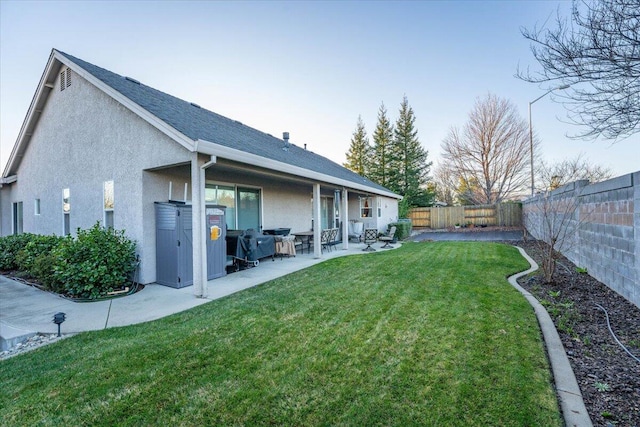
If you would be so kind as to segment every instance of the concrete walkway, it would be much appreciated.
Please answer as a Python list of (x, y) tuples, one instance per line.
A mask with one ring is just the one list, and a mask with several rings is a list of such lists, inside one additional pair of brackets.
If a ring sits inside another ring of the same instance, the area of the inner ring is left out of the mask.
[[(4, 277), (0, 275), (0, 341), (3, 347), (9, 347), (37, 333), (57, 333), (57, 326), (52, 322), (54, 313), (61, 312), (66, 313), (66, 321), (61, 325), (62, 334), (69, 334), (135, 324), (154, 320), (177, 313), (308, 267), (331, 258), (342, 256), (369, 253), (361, 251), (366, 245), (359, 243), (350, 243), (347, 251), (338, 246), (329, 252), (325, 251), (320, 259), (314, 259), (312, 254), (298, 254), (297, 256), (262, 260), (257, 267), (242, 270), (208, 282), (208, 292), (206, 298), (195, 297), (193, 286), (177, 289), (156, 284), (146, 285), (143, 290), (129, 296), (96, 302), (75, 302)], [(391, 249), (380, 249), (382, 242), (372, 246), (379, 252)], [(401, 244), (393, 244), (396, 249)]]

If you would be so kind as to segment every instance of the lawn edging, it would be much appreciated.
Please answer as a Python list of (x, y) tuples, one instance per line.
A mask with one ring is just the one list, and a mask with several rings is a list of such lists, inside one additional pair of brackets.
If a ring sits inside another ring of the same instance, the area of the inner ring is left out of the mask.
[(534, 309), (545, 343), (563, 416), (567, 426), (580, 426), (588, 427), (593, 425), (585, 406), (581, 392), (563, 345), (553, 322), (547, 311), (535, 297), (517, 283), (517, 279), (539, 269), (538, 265), (521, 247), (515, 246), (532, 267), (527, 270), (508, 277), (509, 283), (517, 289), (528, 301)]

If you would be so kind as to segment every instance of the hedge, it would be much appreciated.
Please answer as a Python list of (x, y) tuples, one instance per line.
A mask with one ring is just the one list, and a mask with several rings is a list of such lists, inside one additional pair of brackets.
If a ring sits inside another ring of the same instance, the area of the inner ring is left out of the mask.
[(25, 273), (37, 280), (47, 289), (74, 297), (93, 299), (104, 295), (125, 285), (136, 267), (136, 243), (127, 238), (123, 232), (110, 228), (106, 229), (97, 224), (86, 230), (78, 229), (76, 237), (45, 236), (26, 233), (2, 237), (0, 239), (0, 270), (17, 270)]
[(395, 237), (399, 240), (403, 240), (411, 235), (412, 229), (412, 223), (410, 219), (401, 219), (397, 222), (388, 224), (388, 228), (389, 230), (392, 226), (396, 226), (396, 230)]

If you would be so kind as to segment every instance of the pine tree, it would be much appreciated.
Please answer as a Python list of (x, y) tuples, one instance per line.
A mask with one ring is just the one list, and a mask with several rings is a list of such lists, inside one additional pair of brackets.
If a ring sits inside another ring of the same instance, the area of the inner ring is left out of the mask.
[(356, 129), (352, 136), (349, 149), (346, 155), (346, 162), (342, 165), (364, 177), (367, 177), (369, 173), (369, 157), (371, 149), (362, 118), (359, 115)]
[(391, 164), (390, 151), (393, 139), (393, 126), (387, 116), (387, 111), (383, 102), (378, 110), (378, 119), (376, 128), (373, 134), (373, 143), (370, 168), (370, 178), (375, 182), (383, 186), (388, 187), (390, 183), (390, 170)]
[(388, 187), (407, 198), (410, 206), (419, 206), (428, 204), (431, 197), (426, 190), (429, 173), (432, 162), (427, 162), (428, 153), (420, 144), (415, 127), (415, 115), (405, 95), (401, 104), (398, 118), (395, 127), (391, 155), (393, 175)]

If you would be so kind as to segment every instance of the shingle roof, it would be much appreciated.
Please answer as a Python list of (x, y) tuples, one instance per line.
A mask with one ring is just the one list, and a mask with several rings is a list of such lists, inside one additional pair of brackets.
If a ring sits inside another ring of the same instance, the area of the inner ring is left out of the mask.
[(390, 193), (391, 191), (355, 173), (320, 155), (291, 144), (287, 151), (283, 150), (284, 141), (277, 138), (198, 106), (87, 62), (66, 53), (58, 51), (62, 55), (104, 83), (134, 102), (186, 136), (194, 140), (203, 140), (270, 159), (369, 187), (374, 190)]

